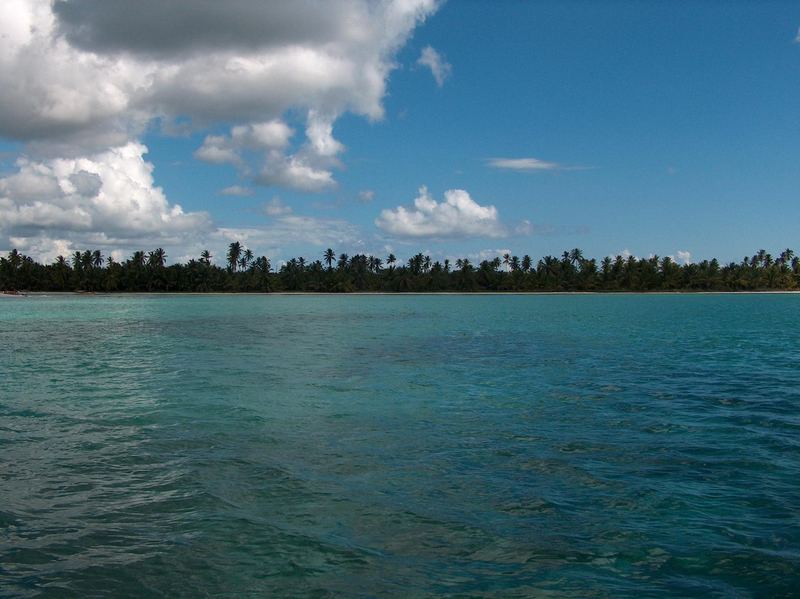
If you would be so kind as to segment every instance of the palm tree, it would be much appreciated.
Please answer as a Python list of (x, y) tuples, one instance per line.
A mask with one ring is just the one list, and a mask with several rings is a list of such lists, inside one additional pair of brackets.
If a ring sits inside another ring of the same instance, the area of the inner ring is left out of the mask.
[(421, 273), (423, 269), (424, 257), (422, 253), (418, 253), (407, 261), (408, 267), (412, 274), (417, 275)]
[(522, 257), (521, 267), (523, 271), (524, 272), (528, 273), (531, 269), (532, 264), (532, 260), (530, 256), (526, 254)]
[(349, 261), (349, 257), (346, 253), (342, 253), (339, 257), (337, 266), (339, 270), (344, 270), (347, 266)]
[(208, 267), (212, 258), (213, 257), (208, 249), (206, 249), (201, 252), (201, 257), (200, 262)]
[(612, 260), (610, 256), (605, 256), (601, 262), (601, 277), (603, 284), (607, 284), (609, 281), (611, 276), (611, 272)]
[(237, 265), (242, 253), (242, 248), (241, 243), (237, 241), (230, 244), (227, 254), (227, 257), (229, 268), (232, 272), (236, 272)]
[(103, 259), (100, 250), (95, 250), (92, 254), (92, 266), (96, 268), (102, 267)]
[(548, 255), (541, 259), (538, 263), (543, 277), (547, 281), (551, 281), (556, 284), (559, 280), (559, 262), (555, 257)]
[(63, 255), (59, 255), (54, 262), (55, 278), (55, 282), (59, 289), (60, 290), (65, 289), (67, 284), (69, 273), (69, 266), (67, 260)]
[(394, 270), (394, 265), (396, 262), (396, 258), (394, 254), (390, 253), (387, 257), (387, 263), (389, 266), (389, 270), (392, 271)]
[(255, 259), (254, 264), (254, 269), (258, 275), (259, 286), (262, 291), (270, 291), (269, 273), (271, 268), (270, 260), (266, 256), (262, 256)]
[[(8, 257), (8, 261), (13, 269), (18, 269), (21, 265), (23, 260), (21, 255), (15, 247), (9, 252)], [(79, 262), (80, 260), (80, 252), (76, 252)]]
[(510, 270), (511, 259), (511, 255), (508, 253), (503, 254), (503, 258), (502, 262), (503, 264), (506, 268), (506, 270)]
[(262, 256), (257, 258), (255, 262), (256, 268), (263, 273), (269, 273), (271, 266), (270, 260), (266, 256)]
[(577, 266), (581, 264), (583, 260), (583, 255), (582, 251), (578, 248), (573, 248), (569, 253), (569, 259), (573, 266)]
[(795, 253), (790, 248), (786, 248), (779, 256), (778, 263), (782, 265), (790, 263)]
[(242, 259), (242, 268), (247, 269), (254, 257), (253, 251), (246, 247), (243, 252)]
[(382, 267), (382, 259), (374, 256), (369, 256), (369, 269), (376, 274), (380, 272)]
[(165, 264), (166, 258), (167, 256), (163, 248), (158, 248), (148, 253), (148, 265), (153, 268), (163, 268)]
[(756, 265), (760, 265), (765, 263), (766, 254), (766, 250), (762, 249), (759, 249), (756, 255), (754, 256), (754, 260), (751, 260), (751, 263), (755, 262)]
[(332, 270), (332, 264), (336, 258), (334, 251), (329, 247), (323, 254), (323, 258), (327, 265), (329, 271)]
[(135, 251), (129, 260), (132, 267), (139, 268), (144, 265), (145, 255), (143, 251)]

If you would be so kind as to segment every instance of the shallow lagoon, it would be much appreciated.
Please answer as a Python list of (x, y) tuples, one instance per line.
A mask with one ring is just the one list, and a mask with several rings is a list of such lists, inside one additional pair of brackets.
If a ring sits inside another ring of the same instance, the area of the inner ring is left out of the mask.
[(317, 296), (42, 296), (0, 303), (0, 596), (86, 596), (106, 591), (116, 596), (520, 596), (789, 596), (800, 587), (800, 332), (797, 295)]

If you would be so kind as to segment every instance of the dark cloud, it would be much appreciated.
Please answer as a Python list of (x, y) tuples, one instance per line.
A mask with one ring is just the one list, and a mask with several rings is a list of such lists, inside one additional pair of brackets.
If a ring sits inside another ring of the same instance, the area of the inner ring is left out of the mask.
[(58, 19), (60, 32), (76, 47), (97, 52), (124, 52), (157, 56), (191, 53), (198, 50), (260, 48), (287, 44), (322, 44), (340, 39), (354, 23), (352, 17), (363, 16), (363, 4), (349, 1), (333, 3), (325, 0), (55, 0), (53, 10)]

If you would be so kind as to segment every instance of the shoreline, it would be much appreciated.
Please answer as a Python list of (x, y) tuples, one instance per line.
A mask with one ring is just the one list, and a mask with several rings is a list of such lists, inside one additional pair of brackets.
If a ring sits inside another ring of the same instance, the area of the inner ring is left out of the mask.
[(280, 291), (272, 292), (108, 292), (52, 291), (37, 291), (25, 292), (28, 297), (39, 296), (66, 296), (89, 297), (130, 296), (286, 296), (331, 296), (335, 297), (356, 296), (584, 296), (657, 295), (785, 295), (800, 294), (800, 290), (728, 291), (699, 291), (682, 290), (678, 291), (487, 291), (465, 292), (452, 291), (432, 292), (371, 292), (367, 291), (339, 292)]

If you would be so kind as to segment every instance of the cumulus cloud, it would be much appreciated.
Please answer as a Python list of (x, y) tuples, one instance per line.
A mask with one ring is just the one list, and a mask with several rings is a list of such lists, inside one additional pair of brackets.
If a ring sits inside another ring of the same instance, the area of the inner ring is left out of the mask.
[(132, 142), (85, 158), (60, 158), (38, 161), (22, 158), (17, 161), (17, 172), (0, 179), (0, 236), (4, 235), (23, 251), (37, 251), (39, 255), (50, 255), (47, 248), (75, 244), (85, 247), (136, 247), (142, 244), (151, 245), (178, 243), (212, 228), (210, 218), (203, 212), (184, 212), (179, 204), (169, 204), (161, 188), (154, 185), (151, 165), (143, 158), (148, 149), (141, 144)]
[(264, 151), (263, 165), (253, 180), (262, 185), (287, 187), (303, 191), (316, 192), (335, 187), (334, 175), (331, 168), (340, 166), (337, 156), (345, 147), (332, 137), (333, 120), (319, 115), (315, 110), (308, 114), (308, 123), (306, 131), (308, 142), (293, 155), (284, 151), (295, 131), (279, 120), (233, 127), (229, 135), (209, 135), (194, 154), (197, 159), (216, 164), (234, 164), (243, 175), (250, 175), (252, 169), (246, 157), (246, 151)]
[(314, 217), (294, 214), (292, 208), (276, 197), (262, 206), (262, 212), (271, 218), (266, 224), (236, 228), (215, 226), (205, 212), (186, 212), (178, 205), (168, 203), (162, 190), (154, 185), (151, 164), (145, 161), (146, 148), (140, 144), (132, 143), (88, 158), (35, 161), (19, 159), (18, 172), (0, 179), (0, 248), (15, 248), (39, 260), (52, 261), (58, 254), (67, 256), (76, 250), (98, 249), (120, 261), (139, 249), (165, 247), (172, 259), (184, 261), (198, 257), (203, 249), (209, 248), (215, 256), (223, 256), (228, 242), (239, 240), (258, 253), (277, 259), (286, 256), (288, 249), (303, 251), (312, 246), (361, 247), (363, 236), (359, 227), (343, 219)]
[[(395, 65), (393, 57), (417, 25), (436, 9), (436, 0), (388, 0), (378, 3), (367, 0), (300, 0), (296, 2), (236, 0), (222, 4), (212, 0), (140, 0), (133, 11), (126, 0), (8, 0), (0, 5), (0, 136), (38, 143), (38, 150), (52, 154), (79, 153), (121, 145), (139, 135), (153, 118), (167, 119), (187, 118), (199, 124), (217, 121), (239, 122), (244, 129), (232, 131), (230, 144), (273, 148), (285, 146), (291, 130), (279, 121), (290, 109), (306, 115), (306, 133), (310, 149), (322, 156), (334, 156), (342, 148), (331, 136), (332, 123), (346, 110), (374, 119), (381, 118), (387, 77)], [(232, 152), (209, 143), (199, 157), (219, 162), (233, 160)]]
[(678, 250), (676, 253), (676, 259), (672, 259), (681, 264), (692, 264), (692, 256), (691, 252), (683, 250)]
[(318, 192), (333, 188), (336, 184), (332, 172), (328, 169), (316, 167), (308, 158), (302, 155), (284, 156), (279, 153), (273, 153), (268, 156), (264, 167), (259, 174), (255, 177), (255, 181), (260, 184), (285, 187), (310, 192)]
[(195, 158), (209, 163), (220, 164), (228, 163), (240, 166), (243, 171), (247, 171), (247, 166), (243, 156), (244, 151), (266, 151), (268, 156), (276, 153), (282, 157), (281, 150), (286, 147), (294, 132), (288, 125), (277, 119), (266, 122), (235, 126), (231, 130), (230, 135), (207, 135), (201, 147), (194, 152)]
[(187, 223), (205, 232), (210, 226), (207, 214), (183, 212), (178, 205), (171, 205), (152, 181), (152, 168), (142, 157), (144, 150), (137, 140), (156, 121), (167, 131), (179, 127), (193, 132), (214, 127), (195, 154), (198, 159), (217, 164), (233, 164), (254, 183), (317, 192), (333, 188), (344, 147), (334, 136), (334, 124), (345, 111), (373, 120), (382, 118), (388, 76), (396, 68), (395, 55), (418, 25), (436, 10), (439, 0), (231, 0), (222, 4), (216, 0), (138, 0), (133, 11), (129, 0), (5, 0), (0, 3), (0, 137), (22, 142), (28, 159), (19, 161), (17, 173), (4, 179), (0, 211), (0, 243), (38, 238), (51, 245), (68, 241), (105, 247), (141, 239), (148, 227), (151, 239), (189, 235)]
[(209, 135), (205, 139), (201, 147), (196, 150), (194, 154), (195, 158), (207, 162), (215, 164), (221, 164), (230, 163), (234, 164), (239, 163), (240, 159), (238, 152), (227, 137), (223, 136)]
[(270, 121), (246, 125), (234, 126), (231, 131), (231, 141), (234, 146), (238, 148), (244, 148), (257, 150), (262, 149), (277, 149), (284, 148), (288, 143), (294, 132), (290, 127), (280, 120), (274, 119)]
[(88, 147), (94, 150), (124, 143), (141, 130), (147, 119), (133, 104), (138, 92), (146, 83), (151, 69), (141, 69), (128, 59), (108, 60), (101, 56), (76, 50), (64, 39), (55, 34), (56, 20), (49, 2), (30, 0), (10, 0), (0, 4), (0, 132), (0, 136), (36, 143), (43, 147), (56, 146), (55, 154), (70, 149), (77, 152)]
[(447, 62), (444, 57), (431, 46), (426, 46), (421, 52), (416, 64), (429, 68), (438, 86), (442, 87), (445, 81), (452, 74), (452, 65)]
[(445, 192), (443, 202), (438, 202), (432, 198), (425, 186), (419, 189), (419, 196), (414, 200), (413, 207), (408, 208), (401, 206), (394, 209), (383, 210), (375, 221), (376, 225), (388, 233), (400, 237), (418, 238), (423, 237), (502, 237), (508, 234), (500, 222), (497, 209), (492, 205), (482, 206), (475, 202), (465, 190), (454, 189)]
[[(375, 119), (383, 115), (382, 101), (389, 72), (395, 67), (393, 56), (418, 24), (436, 9), (436, 0), (388, 0), (378, 3), (367, 0), (300, 0), (296, 2), (236, 0), (222, 4), (213, 0), (140, 0), (133, 11), (126, 0), (59, 0), (53, 3), (42, 0), (6, 0), (0, 8), (0, 84), (4, 101), (0, 105), (0, 135), (25, 140), (66, 138), (107, 144), (110, 138), (135, 135), (152, 117), (187, 117), (201, 121), (266, 122), (280, 117), (290, 109), (325, 115), (321, 128), (347, 110)], [(309, 130), (316, 130), (320, 124), (309, 118)]]

